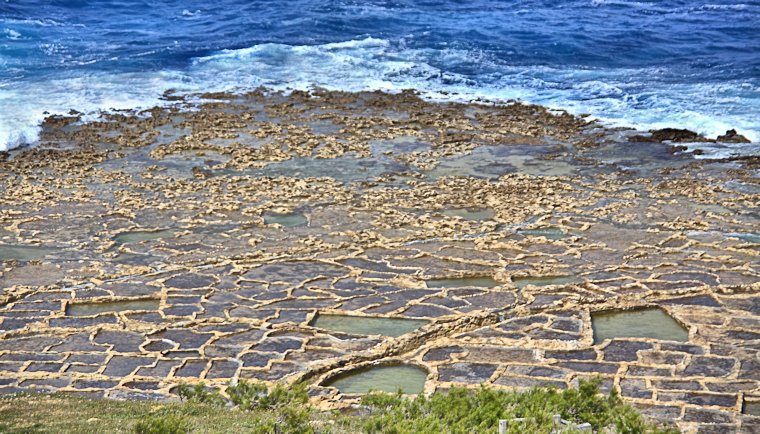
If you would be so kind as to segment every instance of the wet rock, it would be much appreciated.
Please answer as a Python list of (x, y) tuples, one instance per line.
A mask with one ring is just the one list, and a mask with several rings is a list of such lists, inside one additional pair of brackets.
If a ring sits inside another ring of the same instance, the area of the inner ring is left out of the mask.
[(35, 362), (31, 362), (27, 367), (24, 372), (60, 372), (64, 364), (60, 363)]
[(626, 376), (647, 377), (669, 377), (673, 375), (671, 368), (663, 368), (646, 366), (630, 365), (629, 366), (626, 372)]
[(586, 361), (591, 360), (596, 360), (598, 354), (592, 348), (587, 350), (558, 351), (553, 351), (547, 350), (545, 353), (545, 358), (549, 359), (568, 360), (582, 360)]
[(208, 360), (187, 360), (174, 374), (175, 377), (189, 377), (200, 378), (208, 363)]
[(251, 352), (245, 354), (240, 357), (244, 367), (263, 367), (267, 366), (270, 360), (277, 359), (281, 359), (284, 357), (278, 354), (268, 353)]
[(77, 380), (73, 382), (72, 387), (79, 389), (109, 389), (115, 387), (119, 384), (119, 381), (111, 380), (91, 380), (83, 379), (81, 380)]
[(563, 389), (567, 388), (566, 382), (561, 381), (551, 380), (543, 378), (530, 378), (502, 375), (494, 381), (494, 384), (501, 386), (512, 388), (522, 388), (545, 387), (553, 387), (559, 389)]
[(522, 348), (511, 348), (484, 346), (486, 347), (467, 347), (467, 354), (464, 360), (471, 361), (503, 363), (532, 363), (537, 361), (536, 355), (534, 350)]
[(209, 371), (206, 376), (207, 379), (228, 378), (233, 378), (237, 372), (241, 365), (240, 362), (232, 360), (213, 360)]
[(651, 399), (653, 395), (652, 391), (648, 390), (645, 380), (637, 379), (620, 379), (620, 385), (621, 395), (627, 397), (643, 399)]
[(129, 375), (135, 371), (139, 366), (146, 366), (154, 363), (155, 359), (147, 357), (119, 356), (114, 356), (109, 360), (103, 373), (105, 375), (111, 377), (124, 377)]
[(618, 362), (621, 361), (636, 361), (638, 358), (638, 352), (644, 350), (648, 350), (654, 347), (651, 343), (643, 342), (620, 340), (612, 340), (603, 350), (604, 354), (602, 358), (606, 361)]
[(677, 352), (658, 351), (655, 350), (651, 351), (642, 351), (639, 355), (639, 362), (650, 365), (665, 365), (672, 366), (681, 364), (686, 359), (686, 354)]
[(145, 340), (145, 338), (142, 334), (130, 332), (122, 331), (101, 330), (95, 337), (93, 340), (96, 344), (111, 345), (112, 351), (127, 353), (140, 353), (140, 347)]
[(669, 390), (702, 390), (703, 388), (701, 384), (697, 381), (677, 380), (654, 380), (653, 385), (656, 389)]
[(71, 381), (69, 378), (63, 377), (65, 378), (56, 378), (34, 379), (24, 380), (19, 383), (19, 387), (23, 388), (27, 388), (47, 390), (54, 390), (54, 389), (67, 387)]
[(650, 130), (650, 136), (635, 135), (630, 137), (628, 141), (635, 142), (661, 142), (665, 141), (680, 142), (685, 142), (708, 141), (707, 139), (692, 131), (684, 129), (668, 128), (656, 130)]
[(738, 133), (735, 129), (728, 130), (724, 135), (717, 136), (716, 140), (717, 142), (734, 143), (750, 143), (751, 141), (744, 136)]
[(23, 362), (27, 361), (44, 362), (57, 362), (63, 360), (63, 355), (59, 354), (39, 353), (32, 353), (19, 352), (15, 353), (7, 353), (0, 356), (0, 361), (4, 362), (9, 361), (14, 361)]
[(686, 402), (686, 403), (699, 406), (710, 406), (727, 407), (732, 408), (736, 406), (737, 399), (736, 395), (702, 393), (696, 392), (658, 392), (658, 399), (665, 402), (676, 401)]
[(657, 420), (672, 421), (680, 418), (682, 412), (681, 408), (677, 406), (665, 405), (634, 404), (634, 407), (642, 414)]
[(186, 274), (173, 277), (169, 279), (165, 282), (165, 285), (170, 288), (183, 289), (192, 289), (212, 286), (217, 281), (213, 277), (194, 274)]
[(619, 366), (613, 363), (585, 362), (562, 362), (555, 364), (558, 366), (570, 370), (578, 372), (587, 373), (614, 374), (618, 372)]
[(723, 411), (686, 407), (684, 411), (683, 421), (715, 424), (720, 424), (731, 423), (733, 422), (731, 413)]
[(704, 353), (704, 349), (701, 347), (696, 345), (680, 343), (662, 342), (659, 347), (664, 351), (681, 352), (696, 355), (700, 355)]
[(683, 371), (684, 375), (691, 376), (701, 376), (718, 377), (730, 375), (734, 370), (736, 363), (736, 359), (706, 356), (695, 356)]
[(496, 370), (498, 366), (489, 364), (467, 363), (455, 363), (453, 364), (440, 366), (438, 369), (438, 380), (445, 382), (452, 382), (474, 384), (479, 384), (488, 381)]
[(561, 379), (565, 378), (568, 374), (568, 371), (560, 369), (546, 367), (525, 365), (509, 365), (506, 369), (506, 373), (532, 377), (541, 377)]
[(180, 366), (182, 362), (175, 360), (160, 360), (153, 366), (140, 367), (136, 373), (137, 376), (145, 377), (149, 377), (164, 378), (169, 376), (173, 369)]

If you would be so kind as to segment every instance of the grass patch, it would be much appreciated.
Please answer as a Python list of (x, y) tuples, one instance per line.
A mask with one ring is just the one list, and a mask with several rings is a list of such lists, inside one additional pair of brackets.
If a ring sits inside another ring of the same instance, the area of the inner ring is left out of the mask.
[(142, 434), (217, 433), (398, 433), (440, 432), (453, 433), (496, 433), (499, 419), (527, 418), (524, 422), (510, 424), (510, 433), (549, 433), (553, 427), (552, 415), (559, 414), (566, 420), (591, 423), (597, 433), (613, 425), (619, 433), (663, 433), (676, 432), (657, 427), (621, 401), (616, 394), (600, 395), (597, 382), (581, 382), (580, 388), (562, 391), (538, 388), (522, 392), (497, 390), (483, 387), (474, 391), (455, 387), (447, 392), (409, 399), (400, 394), (370, 393), (362, 399), (362, 410), (353, 415), (317, 411), (309, 405), (306, 387), (302, 385), (291, 387), (276, 386), (269, 388), (261, 384), (242, 382), (227, 389), (229, 399), (202, 385), (178, 387), (177, 392), (183, 399), (182, 403), (162, 404), (128, 401), (94, 400), (58, 394), (48, 395), (19, 395), (0, 399), (0, 433), (138, 433)]

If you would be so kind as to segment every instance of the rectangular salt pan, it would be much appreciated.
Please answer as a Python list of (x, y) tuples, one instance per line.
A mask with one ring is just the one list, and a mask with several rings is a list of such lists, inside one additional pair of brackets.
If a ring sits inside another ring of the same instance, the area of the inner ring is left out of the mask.
[(415, 330), (426, 324), (428, 321), (399, 318), (391, 318), (369, 317), (341, 315), (318, 315), (309, 325), (327, 330), (340, 332), (349, 334), (366, 335), (380, 335), (393, 337), (397, 337)]
[(426, 281), (427, 288), (453, 288), (474, 287), (491, 288), (501, 286), (501, 282), (497, 281), (490, 277), (464, 277), (460, 278), (454, 278), (432, 279)]
[(156, 311), (159, 309), (160, 301), (156, 299), (142, 299), (140, 300), (110, 301), (103, 302), (81, 303), (71, 303), (67, 305), (66, 311), (66, 315), (80, 317), (97, 315), (103, 313), (109, 313), (127, 311)]
[(366, 369), (356, 369), (331, 381), (326, 385), (337, 388), (343, 394), (361, 394), (373, 391), (396, 393), (399, 389), (408, 394), (418, 394), (422, 392), (427, 378), (427, 373), (419, 367), (407, 365), (390, 365), (373, 367)]
[(662, 310), (658, 308), (649, 308), (633, 310), (596, 313), (591, 315), (595, 345), (607, 339), (622, 338), (649, 338), (653, 339), (684, 342), (688, 340), (688, 331), (680, 324)]

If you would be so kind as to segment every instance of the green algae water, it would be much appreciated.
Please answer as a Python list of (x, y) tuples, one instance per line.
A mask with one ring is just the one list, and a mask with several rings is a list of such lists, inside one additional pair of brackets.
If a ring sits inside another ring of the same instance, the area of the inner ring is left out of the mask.
[(454, 278), (432, 279), (426, 281), (427, 288), (455, 288), (472, 287), (491, 288), (501, 286), (501, 282), (497, 281), (490, 277), (485, 276), (481, 277), (468, 277)]
[(519, 290), (530, 285), (538, 286), (563, 285), (578, 282), (577, 278), (574, 276), (539, 276), (537, 277), (529, 276), (523, 277), (513, 277), (512, 280), (515, 285)]
[(357, 369), (328, 382), (326, 386), (336, 387), (343, 394), (361, 394), (373, 391), (378, 391), (390, 393), (395, 393), (400, 389), (406, 394), (418, 394), (422, 392), (427, 378), (427, 373), (421, 368), (409, 365), (390, 365)]
[(97, 315), (103, 313), (109, 313), (127, 311), (157, 311), (159, 308), (160, 301), (156, 299), (142, 299), (140, 300), (110, 301), (106, 302), (84, 303), (76, 303), (68, 304), (66, 310), (66, 315), (80, 317)]
[(635, 310), (606, 312), (591, 314), (595, 345), (607, 339), (620, 338), (649, 338), (661, 340), (678, 341), (683, 342), (688, 341), (688, 330), (661, 309), (657, 308), (648, 308)]
[(114, 241), (118, 244), (127, 244), (165, 238), (170, 238), (175, 236), (175, 231), (171, 229), (165, 229), (167, 230), (147, 231), (131, 231), (118, 234), (114, 237)]
[(273, 224), (278, 224), (287, 228), (308, 226), (308, 221), (307, 217), (303, 214), (297, 213), (288, 213), (284, 214), (274, 213), (264, 213), (264, 221), (266, 225)]
[(59, 249), (36, 246), (13, 245), (0, 244), (0, 261), (12, 260), (25, 261), (40, 259), (57, 251)]
[(400, 336), (415, 330), (428, 323), (428, 321), (399, 318), (389, 318), (367, 317), (343, 315), (319, 315), (309, 324), (312, 326), (332, 331), (336, 331), (350, 334), (367, 335), (380, 335), (394, 337)]

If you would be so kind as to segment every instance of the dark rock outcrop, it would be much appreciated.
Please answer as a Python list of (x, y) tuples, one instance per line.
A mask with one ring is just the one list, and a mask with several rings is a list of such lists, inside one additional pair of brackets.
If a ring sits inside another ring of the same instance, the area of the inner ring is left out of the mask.
[(750, 143), (751, 141), (744, 136), (739, 133), (734, 129), (729, 130), (723, 135), (717, 137), (716, 141), (720, 142), (733, 143)]
[(693, 142), (710, 141), (710, 140), (692, 131), (684, 129), (664, 128), (665, 129), (654, 130), (650, 130), (651, 135), (649, 136), (637, 135), (629, 137), (629, 142), (661, 142), (665, 141), (678, 142)]
[[(704, 142), (744, 143), (752, 142), (744, 136), (740, 134), (734, 129), (726, 131), (724, 135), (718, 136), (715, 140), (707, 138), (695, 132), (686, 129), (664, 128), (665, 129), (650, 130), (650, 136), (642, 135), (633, 135), (628, 138), (628, 142), (643, 142), (658, 143), (666, 141), (677, 143)], [(677, 151), (682, 149), (675, 149)]]

